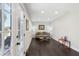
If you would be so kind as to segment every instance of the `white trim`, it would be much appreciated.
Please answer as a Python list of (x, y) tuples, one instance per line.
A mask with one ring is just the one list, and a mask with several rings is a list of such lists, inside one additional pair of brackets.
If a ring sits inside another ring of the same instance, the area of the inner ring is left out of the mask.
[(12, 31), (11, 36), (12, 34), (11, 43), (11, 57), (13, 54), (13, 47), (14, 43), (13, 36), (13, 24), (14, 26), (13, 21), (13, 4), (11, 5), (12, 7), (11, 6), (12, 10), (12, 13), (11, 11), (12, 18), (11, 16), (12, 20)]
[(2, 5), (2, 44), (1, 48), (2, 54), (3, 56), (4, 48), (4, 44), (3, 33), (3, 24), (4, 20), (3, 13), (3, 3)]

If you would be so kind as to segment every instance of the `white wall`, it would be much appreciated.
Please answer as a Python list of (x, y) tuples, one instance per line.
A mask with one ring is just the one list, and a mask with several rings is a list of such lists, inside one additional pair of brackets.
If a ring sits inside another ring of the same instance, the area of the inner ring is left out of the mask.
[(79, 12), (71, 12), (66, 15), (62, 17), (57, 19), (53, 22), (52, 23), (53, 28), (52, 37), (57, 40), (62, 36), (67, 36), (68, 40), (72, 41), (71, 42), (71, 47), (76, 50), (79, 51)]
[[(24, 22), (25, 26), (25, 52), (27, 52), (31, 43), (32, 39), (32, 31), (31, 27), (32, 29), (32, 24), (31, 20), (28, 15), (26, 8), (25, 11), (25, 24)], [(28, 22), (28, 26), (29, 30), (26, 30), (26, 20), (28, 20), (29, 24)]]
[[(25, 31), (25, 52), (29, 50), (28, 49), (31, 43), (32, 39), (32, 29), (31, 31), (32, 24), (30, 20), (31, 19), (27, 19), (29, 20), (29, 25), (28, 23), (29, 27), (29, 30), (27, 31)], [(26, 28), (25, 27), (25, 29), (26, 29)]]

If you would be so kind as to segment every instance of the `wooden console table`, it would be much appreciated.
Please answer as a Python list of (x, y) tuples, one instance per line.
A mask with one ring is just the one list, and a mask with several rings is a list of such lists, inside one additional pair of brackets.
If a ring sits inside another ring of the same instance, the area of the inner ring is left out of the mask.
[(69, 52), (70, 51), (71, 43), (70, 41), (66, 40), (62, 37), (60, 38), (62, 39), (58, 39), (58, 43), (59, 41), (60, 45), (58, 45), (58, 47), (62, 45), (64, 49), (64, 51)]

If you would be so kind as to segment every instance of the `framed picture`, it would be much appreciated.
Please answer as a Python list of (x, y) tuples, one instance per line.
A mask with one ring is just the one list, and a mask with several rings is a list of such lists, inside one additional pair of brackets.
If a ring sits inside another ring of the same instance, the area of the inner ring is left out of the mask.
[(39, 25), (39, 30), (45, 30), (45, 25)]
[(26, 18), (26, 29), (28, 32), (29, 28), (29, 22)]

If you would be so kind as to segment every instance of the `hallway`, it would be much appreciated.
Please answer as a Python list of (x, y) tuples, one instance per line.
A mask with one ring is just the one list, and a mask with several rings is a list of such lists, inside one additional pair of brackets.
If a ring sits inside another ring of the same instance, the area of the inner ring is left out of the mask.
[(40, 41), (36, 39), (32, 39), (31, 45), (30, 46), (26, 54), (28, 56), (79, 56), (79, 52), (76, 51), (72, 49), (68, 52), (63, 51), (63, 47), (62, 46), (60, 47), (57, 46), (61, 43), (59, 43), (53, 39), (49, 39), (51, 40), (48, 42), (46, 42)]
[[(70, 4), (72, 3), (54, 3), (56, 4), (52, 3), (48, 4), (50, 3), (0, 3), (0, 55), (3, 56), (27, 56), (25, 55), (30, 56), (74, 56), (72, 55), (76, 56), (78, 55), (79, 57), (79, 25), (78, 27), (79, 23), (79, 3), (75, 4), (76, 3)], [(62, 50), (67, 46), (71, 48), (73, 48), (68, 51), (68, 52)], [(60, 44), (59, 41), (62, 41), (63, 45)], [(42, 41), (39, 41), (38, 39), (42, 39)], [(36, 39), (34, 38), (39, 38), (37, 39)], [(52, 36), (52, 40), (51, 38)], [(43, 41), (44, 40), (46, 41)]]

